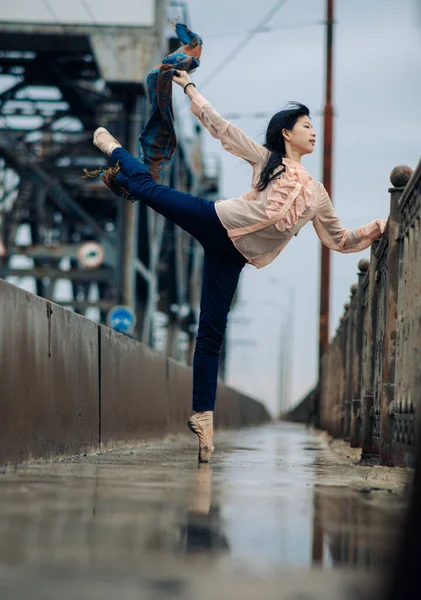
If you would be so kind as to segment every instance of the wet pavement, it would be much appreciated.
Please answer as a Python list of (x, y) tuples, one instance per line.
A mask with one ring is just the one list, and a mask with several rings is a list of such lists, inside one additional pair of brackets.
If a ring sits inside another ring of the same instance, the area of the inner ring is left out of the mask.
[(213, 463), (197, 465), (195, 441), (193, 435), (96, 455), (28, 466), (0, 474), (0, 598), (29, 598), (40, 599), (177, 598), (286, 598), (293, 600), (360, 598), (379, 590), (378, 576), (393, 556), (405, 502), (399, 493), (405, 472), (357, 467), (348, 456), (334, 455), (318, 434), (297, 425), (278, 424), (216, 435)]

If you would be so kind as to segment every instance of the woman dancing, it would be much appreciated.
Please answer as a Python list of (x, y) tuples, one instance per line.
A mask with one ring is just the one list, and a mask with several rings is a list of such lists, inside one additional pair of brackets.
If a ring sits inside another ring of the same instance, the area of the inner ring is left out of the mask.
[(94, 144), (110, 157), (114, 166), (118, 163), (131, 197), (141, 201), (191, 234), (204, 247), (204, 262), (199, 324), (193, 363), (193, 414), (188, 421), (188, 426), (199, 438), (199, 462), (207, 462), (213, 451), (213, 413), (215, 406), (220, 348), (226, 328), (228, 314), (241, 272), (246, 262), (260, 269), (272, 262), (305, 224), (311, 221), (321, 241), (332, 250), (344, 253), (357, 252), (365, 249), (384, 232), (385, 220), (376, 220), (355, 230), (348, 230), (343, 227), (322, 184), (313, 180), (301, 163), (302, 156), (313, 152), (316, 138), (307, 107), (296, 102), (274, 115), (268, 125), (265, 145), (260, 145), (248, 137), (238, 128), (220, 116), (216, 111), (199, 93), (187, 72), (179, 70), (173, 78), (192, 101), (191, 110), (214, 138), (219, 139), (224, 149), (248, 162), (253, 169), (251, 190), (238, 198), (215, 202), (171, 189), (154, 181), (147, 168), (119, 144), (105, 128), (98, 128), (94, 134)]

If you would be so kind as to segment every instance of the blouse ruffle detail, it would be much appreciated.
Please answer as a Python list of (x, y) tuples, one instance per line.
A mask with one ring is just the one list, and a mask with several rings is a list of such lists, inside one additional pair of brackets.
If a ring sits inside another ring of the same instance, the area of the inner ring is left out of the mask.
[(285, 157), (282, 162), (285, 167), (285, 171), (278, 177), (272, 180), (269, 186), (267, 198), (269, 203), (265, 210), (267, 216), (270, 220), (278, 217), (275, 227), (281, 232), (292, 228), (307, 209), (312, 203), (314, 195), (314, 183), (311, 176), (301, 164)]

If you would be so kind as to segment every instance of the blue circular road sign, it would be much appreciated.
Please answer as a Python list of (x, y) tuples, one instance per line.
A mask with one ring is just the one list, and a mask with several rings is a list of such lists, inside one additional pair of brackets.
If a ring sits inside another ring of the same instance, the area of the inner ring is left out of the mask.
[(136, 324), (136, 316), (134, 312), (130, 307), (126, 306), (114, 306), (109, 312), (107, 316), (107, 325), (118, 332), (127, 333), (131, 332), (134, 328)]

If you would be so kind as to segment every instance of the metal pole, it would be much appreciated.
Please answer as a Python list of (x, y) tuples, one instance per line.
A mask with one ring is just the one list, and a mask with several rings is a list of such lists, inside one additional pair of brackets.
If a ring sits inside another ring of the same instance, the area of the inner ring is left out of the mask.
[(291, 400), (291, 384), (293, 365), (293, 350), (294, 328), (294, 303), (295, 293), (293, 289), (289, 287), (288, 296), (288, 305), (286, 309), (286, 314), (282, 324), (280, 336), (279, 368), (278, 391), (279, 416), (289, 411)]
[(285, 347), (285, 323), (283, 320), (280, 335), (280, 343), (279, 364), (278, 387), (278, 400), (279, 418), (285, 411)]
[[(133, 203), (125, 201), (119, 201), (123, 203), (122, 211), (123, 219), (122, 250), (121, 262), (122, 264), (122, 271), (121, 302), (135, 310), (136, 308), (136, 275), (134, 267), (134, 263), (137, 256), (139, 206), (138, 202)], [(126, 146), (131, 153), (136, 155), (137, 149), (137, 135), (141, 113), (141, 98), (138, 90), (128, 92), (126, 99), (127, 104), (126, 139)]]
[(291, 405), (291, 385), (293, 369), (293, 355), (294, 327), (295, 305), (295, 292), (293, 288), (290, 288), (289, 293), (288, 322), (287, 320), (286, 339), (287, 342), (286, 347), (285, 382), (285, 401), (286, 403), (284, 408), (285, 412), (289, 412)]
[[(332, 70), (333, 46), (334, 0), (327, 0), (326, 43), (326, 94), (324, 112), (324, 137), (323, 160), (323, 183), (326, 190), (330, 197), (332, 197), (332, 158), (333, 136), (333, 116), (332, 93)], [(319, 386), (320, 384), (322, 357), (328, 344), (329, 334), (330, 292), (330, 250), (322, 244), (321, 249), (320, 301), (319, 344)], [(319, 406), (319, 399), (317, 394), (315, 413), (316, 420), (318, 420)]]

